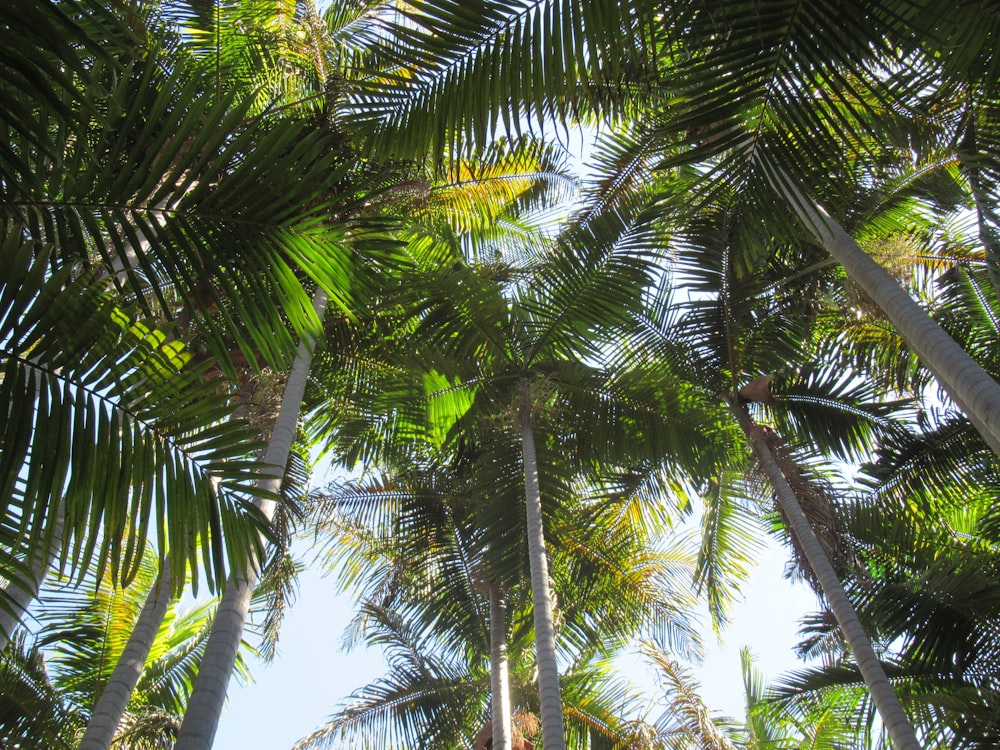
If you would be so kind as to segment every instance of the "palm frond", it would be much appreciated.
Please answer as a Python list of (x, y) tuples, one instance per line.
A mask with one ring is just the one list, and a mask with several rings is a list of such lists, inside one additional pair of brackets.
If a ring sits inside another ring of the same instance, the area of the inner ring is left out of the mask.
[[(171, 554), (179, 581), (188, 573), (206, 575), (210, 585), (224, 575), (226, 552), (242, 556), (255, 543), (257, 517), (248, 498), (260, 492), (253, 487), (259, 470), (250, 459), (256, 444), (246, 425), (230, 418), (233, 406), (179, 343), (117, 307), (104, 282), (85, 274), (75, 279), (70, 265), (50, 273), (47, 252), (37, 256), (33, 245), (21, 243), (16, 234), (7, 234), (0, 249), (4, 259), (0, 292), (0, 333), (3, 372), (0, 388), (8, 419), (0, 454), (0, 472), (4, 489), (4, 514), (33, 550), (51, 551), (60, 565), (81, 573), (93, 563), (115, 580), (127, 583), (134, 574), (150, 532), (161, 554)], [(64, 528), (61, 538), (54, 537), (56, 527)]]
[(714, 625), (717, 629), (728, 621), (730, 609), (741, 584), (749, 576), (750, 564), (757, 556), (762, 546), (759, 518), (747, 508), (747, 499), (753, 496), (747, 492), (740, 475), (730, 473), (720, 478), (722, 482), (712, 482), (702, 492), (704, 507), (701, 523), (701, 542), (695, 579), (696, 586), (706, 594)]
[(648, 645), (643, 648), (643, 656), (655, 667), (663, 692), (665, 711), (656, 721), (657, 735), (670, 746), (684, 747), (686, 742), (693, 747), (701, 747), (710, 750), (729, 750), (735, 746), (731, 719), (714, 715), (705, 704), (699, 694), (699, 685), (681, 666), (655, 647)]
[(351, 107), (356, 126), (379, 132), (378, 147), (405, 156), (422, 151), (429, 142), (431, 152), (438, 155), (478, 147), (497, 134), (516, 135), (555, 114), (584, 113), (595, 96), (611, 104), (625, 98), (616, 90), (629, 65), (643, 66), (639, 49), (649, 36), (639, 23), (647, 16), (612, 2), (587, 3), (528, 1), (518, 3), (484, 2), (471, 9), (456, 0), (435, 1), (405, 8), (385, 21), (384, 45), (390, 65), (353, 94)]
[(482, 717), (485, 712), (483, 702), (488, 686), (487, 677), (471, 675), (459, 665), (443, 661), (421, 647), (429, 643), (408, 622), (381, 608), (367, 607), (370, 643), (385, 645), (390, 671), (389, 675), (355, 692), (352, 700), (322, 728), (298, 743), (297, 749), (331, 747), (335, 742), (359, 741), (370, 747), (392, 744), (448, 749), (463, 746), (461, 729), (470, 725), (469, 716)]
[(4, 743), (15, 747), (25, 742), (31, 743), (44, 742), (46, 746), (58, 750), (71, 748), (75, 743), (75, 730), (85, 727), (85, 718), (81, 711), (63, 699), (46, 674), (44, 656), (36, 644), (30, 643), (22, 633), (11, 640), (0, 659), (0, 737)]

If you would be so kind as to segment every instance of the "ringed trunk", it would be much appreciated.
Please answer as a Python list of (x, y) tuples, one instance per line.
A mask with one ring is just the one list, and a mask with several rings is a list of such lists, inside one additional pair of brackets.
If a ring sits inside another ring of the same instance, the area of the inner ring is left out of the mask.
[(491, 580), (488, 585), (490, 616), (491, 708), (492, 750), (511, 750), (511, 715), (510, 690), (506, 638), (506, 607), (498, 584)]
[(530, 575), (532, 594), (541, 717), (542, 742), (546, 750), (566, 750), (555, 642), (554, 619), (542, 520), (537, 461), (531, 418), (532, 402), (526, 383), (521, 395), (520, 414), (523, 468), (525, 479), (526, 513)]
[[(235, 571), (227, 584), (218, 609), (174, 750), (210, 750), (217, 730), (250, 606), (251, 597), (257, 582), (258, 559), (250, 559), (243, 571)], [(300, 344), (287, 381), (278, 416), (262, 463), (282, 471), (287, 463), (295, 437), (300, 411), (316, 340), (313, 336), (303, 340)], [(318, 318), (322, 321), (328, 295), (319, 289), (313, 299)], [(274, 517), (275, 502), (258, 499), (255, 503), (269, 521)], [(275, 494), (280, 491), (281, 475), (260, 483), (262, 487)]]
[(862, 250), (857, 244), (825, 210), (803, 194), (784, 172), (771, 170), (769, 175), (772, 185), (791, 205), (797, 216), (843, 267), (850, 278), (861, 286), (880, 307), (906, 342), (996, 453), (1000, 456), (1000, 385), (941, 328), (902, 288), (895, 279)]
[(819, 582), (840, 629), (849, 645), (862, 676), (896, 750), (922, 750), (915, 731), (890, 684), (880, 661), (875, 653), (869, 638), (841, 584), (832, 564), (813, 531), (796, 495), (781, 469), (767, 441), (753, 422), (746, 408), (732, 402), (729, 406), (751, 444), (754, 453), (766, 474), (791, 528), (791, 532), (806, 556)]

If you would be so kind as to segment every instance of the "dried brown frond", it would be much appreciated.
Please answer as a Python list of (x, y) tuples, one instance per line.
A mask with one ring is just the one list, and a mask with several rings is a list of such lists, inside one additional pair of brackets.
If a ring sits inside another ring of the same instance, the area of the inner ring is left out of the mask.
[[(534, 750), (535, 744), (528, 739), (537, 737), (540, 729), (540, 721), (538, 715), (519, 709), (511, 716), (511, 750)], [(492, 750), (493, 741), (492, 721), (487, 721), (479, 731), (473, 742), (473, 750)]]
[(526, 737), (537, 737), (541, 727), (540, 718), (535, 714), (529, 711), (523, 709), (519, 709), (512, 715), (512, 722), (517, 730)]

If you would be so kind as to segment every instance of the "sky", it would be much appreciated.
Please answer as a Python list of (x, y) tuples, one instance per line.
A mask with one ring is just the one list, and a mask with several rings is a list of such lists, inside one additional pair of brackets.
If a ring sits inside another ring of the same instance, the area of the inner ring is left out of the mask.
[[(217, 732), (214, 750), (286, 750), (321, 725), (351, 693), (385, 672), (379, 652), (359, 647), (349, 654), (342, 651), (340, 642), (351, 616), (351, 601), (336, 595), (334, 581), (312, 570), (303, 575), (299, 596), (283, 627), (278, 659), (270, 665), (253, 665), (255, 683), (245, 686), (231, 682), (228, 705)], [(718, 643), (705, 622), (706, 657), (700, 666), (690, 668), (702, 687), (701, 695), (710, 708), (737, 718), (744, 714), (739, 652), (745, 645), (755, 654), (757, 667), (770, 679), (803, 666), (793, 652), (801, 616), (816, 609), (816, 596), (802, 583), (791, 583), (783, 577), (787, 552), (771, 544), (754, 568), (743, 600), (735, 610), (732, 625), (724, 633), (724, 643)], [(652, 698), (656, 687), (651, 673), (637, 657), (623, 659), (624, 674)]]

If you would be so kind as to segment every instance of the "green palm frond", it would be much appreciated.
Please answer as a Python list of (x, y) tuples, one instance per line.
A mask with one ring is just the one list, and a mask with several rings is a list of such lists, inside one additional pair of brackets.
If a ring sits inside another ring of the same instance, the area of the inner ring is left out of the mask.
[(489, 230), (491, 224), (502, 219), (511, 220), (554, 205), (567, 204), (575, 195), (576, 183), (568, 168), (564, 153), (557, 147), (534, 138), (522, 137), (515, 140), (500, 140), (470, 158), (451, 160), (447, 166), (448, 172), (432, 184), (424, 210), (431, 216), (442, 215), (458, 233), (473, 234)]
[(22, 632), (13, 638), (0, 658), (0, 741), (15, 748), (23, 743), (36, 744), (40, 742), (54, 750), (67, 750), (76, 744), (75, 731), (84, 729), (86, 718), (83, 713), (63, 697), (46, 673), (44, 655), (35, 643), (30, 643)]
[(780, 408), (772, 409), (778, 433), (789, 442), (812, 445), (817, 451), (844, 461), (856, 462), (870, 457), (882, 439), (901, 428), (901, 424), (913, 416), (912, 400), (889, 400), (872, 385), (844, 372), (835, 364), (831, 367), (804, 365), (792, 378), (772, 388), (781, 403)]
[(384, 36), (385, 54), (392, 64), (353, 93), (351, 107), (357, 126), (379, 131), (378, 147), (406, 156), (423, 149), (429, 140), (432, 154), (450, 153), (457, 148), (473, 149), (497, 134), (518, 134), (556, 114), (586, 114), (594, 97), (613, 104), (627, 98), (618, 88), (630, 66), (643, 66), (640, 50), (649, 33), (640, 24), (648, 17), (616, 2), (577, 3), (533, 0), (518, 3), (482, 2), (471, 8), (455, 0), (438, 0), (403, 7), (395, 17), (387, 17)]
[(731, 719), (713, 714), (699, 695), (699, 685), (683, 667), (657, 648), (647, 644), (643, 649), (643, 655), (655, 668), (663, 693), (662, 700), (666, 711), (656, 720), (657, 740), (666, 747), (697, 747), (709, 750), (729, 750), (736, 746), (733, 728)]
[(449, 468), (429, 464), (399, 471), (394, 477), (342, 485), (322, 502), (320, 521), (325, 549), (330, 550), (324, 564), (337, 570), (343, 586), (350, 586), (358, 597), (382, 607), (407, 612), (411, 622), (424, 622), (469, 649), (488, 650), (486, 604), (482, 589), (490, 573), (482, 559), (484, 539), (490, 532), (467, 523), (470, 488)]
[(778, 748), (807, 747), (828, 750), (844, 747), (881, 747), (882, 743), (873, 742), (865, 722), (857, 722), (856, 697), (851, 689), (831, 689), (795, 702), (776, 699), (774, 690), (766, 684), (762, 673), (754, 667), (751, 654), (745, 648), (740, 654), (747, 700), (747, 731), (749, 746), (753, 748)]
[(608, 212), (586, 224), (571, 224), (545, 261), (538, 266), (518, 298), (516, 312), (527, 338), (519, 344), (518, 358), (529, 367), (532, 363), (588, 356), (599, 357), (600, 344), (621, 331), (641, 305), (644, 293), (656, 277), (661, 249), (658, 236), (645, 228), (642, 222), (615, 212)]
[[(4, 143), (12, 158), (0, 160), (5, 189), (0, 199), (10, 221), (16, 221), (34, 241), (50, 243), (59, 262), (92, 264), (110, 276), (122, 290), (165, 318), (196, 323), (218, 356), (237, 348), (248, 361), (260, 356), (279, 367), (291, 358), (295, 337), (316, 326), (305, 283), (310, 279), (327, 289), (336, 304), (347, 306), (354, 282), (345, 232), (363, 202), (350, 176), (357, 163), (345, 154), (343, 137), (299, 117), (251, 118), (251, 104), (215, 90), (211, 78), (172, 56), (154, 39), (141, 43), (122, 27), (113, 53), (81, 62), (79, 80), (38, 76), (19, 95), (24, 107), (44, 113), (35, 129), (25, 133), (26, 126), (7, 127)], [(45, 91), (60, 86), (57, 95), (73, 103), (81, 91), (89, 91), (85, 105), (75, 105), (50, 127)], [(90, 20), (80, 7), (68, 1), (67, 13)], [(83, 37), (80, 49), (88, 50), (98, 42)]]
[[(132, 579), (150, 534), (161, 554), (171, 554), (179, 581), (188, 573), (205, 575), (210, 584), (224, 575), (226, 553), (238, 561), (256, 541), (258, 517), (249, 501), (259, 469), (250, 459), (256, 444), (245, 424), (230, 418), (234, 406), (192, 361), (182, 345), (118, 307), (103, 281), (94, 281), (87, 273), (75, 279), (72, 265), (50, 272), (47, 257), (9, 233), (0, 247), (3, 259), (0, 293), (0, 336), (3, 371), (0, 390), (8, 414), (0, 456), (6, 524), (15, 524), (20, 538), (45, 559), (48, 549), (59, 564), (81, 574), (92, 564), (120, 583)], [(60, 539), (53, 535), (63, 520), (65, 525)]]
[(575, 217), (576, 222), (585, 223), (591, 217), (619, 207), (622, 202), (629, 203), (635, 201), (637, 195), (651, 197), (664, 191), (663, 183), (669, 178), (653, 171), (658, 159), (659, 143), (654, 139), (645, 138), (641, 123), (631, 123), (621, 132), (614, 130), (598, 130), (593, 137), (593, 144), (587, 152), (584, 167), (587, 175), (579, 208)]
[[(106, 580), (98, 582), (91, 573), (82, 584), (53, 578), (46, 582), (32, 611), (38, 631), (31, 636), (32, 648), (38, 652), (38, 685), (49, 684), (60, 702), (47, 708), (39, 705), (36, 712), (39, 719), (55, 709), (65, 729), (84, 728), (87, 715), (115, 667), (147, 596), (159, 580), (155, 555), (147, 554), (133, 582), (123, 589)], [(173, 739), (188, 698), (209, 631), (214, 606), (208, 603), (181, 610), (175, 603), (170, 606), (158, 630), (136, 688), (129, 702), (121, 732), (137, 741), (146, 737), (153, 745), (164, 736)], [(21, 639), (4, 654), (4, 668), (14, 669), (19, 662), (18, 649), (24, 647)], [(238, 671), (246, 678), (246, 666), (241, 654), (238, 663)], [(38, 724), (32, 736), (36, 742), (44, 737)], [(2, 722), (6, 727), (17, 727), (18, 721)], [(52, 747), (62, 747), (53, 740)]]
[[(282, 2), (278, 0), (254, 0), (250, 2), (237, 2), (233, 0), (163, 0), (154, 9), (155, 20), (163, 24), (174, 45), (173, 55), (182, 54), (210, 77), (217, 92), (234, 93), (253, 102), (253, 111), (260, 113), (278, 104), (287, 107), (302, 103), (309, 95), (322, 96), (326, 52), (322, 23), (312, 2)], [(310, 102), (303, 110), (315, 109), (316, 105)]]
[(875, 490), (878, 503), (907, 507), (911, 497), (936, 497), (939, 507), (977, 497), (995, 487), (997, 480), (997, 460), (964, 418), (948, 413), (937, 415), (929, 413), (930, 420), (923, 431), (899, 431), (883, 437), (875, 460), (863, 466), (865, 483)]
[(485, 715), (484, 699), (488, 689), (488, 676), (470, 674), (466, 668), (449, 660), (442, 650), (426, 648), (435, 642), (433, 635), (419, 633), (408, 621), (380, 607), (368, 606), (366, 610), (370, 643), (383, 646), (390, 671), (388, 675), (355, 692), (353, 697), (328, 724), (297, 744), (296, 748), (321, 748), (345, 741), (359, 741), (366, 747), (393, 745), (450, 748), (464, 747), (463, 730)]
[(729, 612), (739, 592), (740, 584), (749, 577), (751, 563), (757, 558), (763, 546), (760, 517), (748, 507), (756, 493), (746, 485), (743, 474), (727, 472), (716, 481), (711, 482), (701, 491), (704, 507), (701, 520), (701, 542), (694, 581), (699, 590), (705, 593), (714, 626), (719, 628), (729, 621)]
[(1000, 306), (990, 289), (981, 268), (977, 268), (971, 264), (957, 264), (939, 277), (937, 286), (938, 300), (935, 310), (941, 323), (949, 332), (988, 372), (995, 374), (1000, 372), (1000, 363), (996, 358), (995, 345), (1000, 333)]
[(678, 544), (656, 547), (631, 525), (615, 524), (602, 513), (582, 513), (578, 520), (558, 525), (551, 531), (554, 587), (560, 598), (560, 645), (567, 659), (579, 659), (579, 654), (595, 652), (611, 655), (623, 648), (639, 633), (669, 645), (674, 653), (692, 656), (699, 654), (702, 643), (690, 615), (695, 603), (690, 587), (695, 561), (690, 545)]
[(611, 748), (638, 745), (647, 737), (640, 697), (611, 667), (608, 662), (595, 658), (576, 661), (561, 680), (561, 685), (567, 733), (567, 746), (578, 748)]
[(89, 708), (96, 702), (127, 643), (148, 593), (157, 582), (158, 575), (155, 558), (146, 554), (136, 576), (128, 587), (123, 588), (106, 579), (98, 581), (91, 577), (82, 583), (55, 578), (46, 582), (39, 594), (39, 599), (33, 614), (39, 626), (36, 636), (39, 646), (47, 651), (46, 666), (50, 677), (65, 697), (81, 708)]

